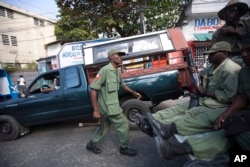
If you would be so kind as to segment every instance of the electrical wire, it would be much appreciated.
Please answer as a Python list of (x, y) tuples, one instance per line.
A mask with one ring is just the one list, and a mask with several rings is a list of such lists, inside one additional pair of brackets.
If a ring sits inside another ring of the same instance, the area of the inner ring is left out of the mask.
[[(18, 32), (27, 31), (33, 29), (45, 28), (45, 26), (44, 27), (42, 26), (36, 26), (32, 27), (25, 28), (14, 30), (10, 30), (4, 31), (4, 29), (1, 30), (0, 28), (0, 33), (5, 33)], [(55, 26), (53, 24), (46, 26), (46, 27), (51, 26)], [(16, 26), (15, 28), (17, 28)]]
[[(49, 13), (46, 14), (52, 13), (46, 10), (31, 4), (23, 1), (21, 0), (17, 0), (20, 2), (29, 6), (31, 6), (44, 11)], [(39, 14), (39, 13), (38, 12), (38, 14)]]
[[(25, 13), (21, 13), (24, 15), (28, 15), (28, 16), (42, 20), (45, 20), (49, 22), (55, 22), (55, 20), (47, 18), (48, 19), (41, 18), (41, 16), (44, 17), (46, 16), (40, 15), (40, 18), (39, 16), (37, 17), (34, 15), (27, 14)], [(8, 19), (10, 20), (6, 20), (0, 21), (0, 23), (4, 23), (9, 22), (14, 20), (11, 18)], [(27, 18), (27, 16), (22, 16), (24, 17), (13, 18), (16, 20), (20, 19)], [(52, 13), (58, 13), (56, 12), (49, 12)], [(44, 13), (42, 14), (46, 14), (48, 13)], [(18, 11), (13, 11), (16, 12)], [(20, 13), (19, 11), (18, 13)]]
[[(17, 40), (17, 44), (19, 42), (21, 42), (34, 41), (43, 39), (47, 38), (56, 37), (55, 35), (53, 35), (49, 36), (40, 38), (25, 40)], [(4, 41), (0, 41), (2, 44), (3, 42)]]

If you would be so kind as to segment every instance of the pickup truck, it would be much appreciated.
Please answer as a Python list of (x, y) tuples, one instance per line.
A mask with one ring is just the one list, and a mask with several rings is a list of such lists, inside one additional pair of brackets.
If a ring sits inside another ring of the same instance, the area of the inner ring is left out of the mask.
[[(0, 103), (0, 140), (14, 140), (28, 128), (35, 125), (44, 124), (68, 120), (78, 120), (91, 119), (93, 111), (90, 98), (90, 90), (89, 86), (92, 81), (101, 67), (108, 63), (106, 62), (100, 62), (96, 64), (82, 64), (69, 66), (51, 71), (41, 74), (34, 79), (27, 88), (22, 98), (13, 99)], [(131, 129), (136, 128), (135, 119), (135, 114), (138, 113), (144, 114), (151, 111), (149, 107), (142, 101), (151, 101), (154, 107), (165, 100), (178, 98), (182, 95), (184, 89), (191, 85), (187, 68), (187, 63), (185, 57), (185, 49), (180, 46), (181, 50), (181, 57), (177, 57), (164, 51), (152, 54), (145, 53), (146, 57), (142, 57), (139, 61), (134, 62), (134, 57), (132, 57), (132, 62), (128, 63), (130, 59), (124, 58), (124, 64), (120, 68), (124, 82), (132, 89), (140, 93), (143, 97), (139, 100), (135, 99), (132, 95), (122, 90), (119, 91), (119, 97), (120, 103), (125, 115), (128, 119)], [(59, 78), (60, 84), (56, 89), (50, 89), (55, 87), (55, 78)], [(178, 35), (174, 38), (180, 42)], [(129, 68), (130, 66), (140, 68)], [(42, 91), (49, 89), (53, 91)], [(171, 50), (173, 52), (177, 50)]]

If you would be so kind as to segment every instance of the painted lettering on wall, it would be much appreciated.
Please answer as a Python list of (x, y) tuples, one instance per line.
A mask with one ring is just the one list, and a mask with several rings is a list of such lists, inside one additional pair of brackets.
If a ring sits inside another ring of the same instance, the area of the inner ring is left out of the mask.
[(71, 51), (69, 48), (69, 52), (65, 52), (63, 53), (63, 57), (75, 57), (82, 56), (82, 45), (74, 45), (69, 47), (71, 47)]
[(59, 63), (59, 67), (64, 67), (75, 64), (84, 64), (83, 58), (82, 47), (82, 43), (70, 43), (65, 45), (64, 45), (61, 51), (59, 52), (58, 57)]
[(215, 17), (211, 18), (198, 18), (194, 20), (194, 30), (214, 30), (219, 28), (224, 24), (222, 24), (220, 19)]

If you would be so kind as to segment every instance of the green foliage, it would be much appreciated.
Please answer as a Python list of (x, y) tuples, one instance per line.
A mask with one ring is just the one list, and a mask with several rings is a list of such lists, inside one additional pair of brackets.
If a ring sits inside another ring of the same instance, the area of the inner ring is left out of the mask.
[(22, 71), (37, 71), (38, 69), (38, 64), (34, 62), (30, 63), (28, 63), (27, 62), (26, 67), (22, 68)]
[(144, 13), (145, 26), (146, 32), (151, 32), (161, 30), (168, 28), (174, 27), (178, 20), (183, 8), (188, 1), (188, 0), (115, 0), (55, 0), (57, 4), (60, 9), (60, 20), (57, 22), (55, 32), (56, 35), (59, 40), (75, 41), (92, 39), (97, 38), (99, 34), (103, 34), (104, 37), (118, 37), (116, 36), (125, 37), (139, 34), (141, 33), (140, 26), (140, 15)]
[(22, 68), (20, 63), (16, 62), (17, 63), (0, 63), (2, 67), (7, 73), (11, 73), (19, 71), (36, 71), (38, 70), (38, 66), (37, 63), (33, 62), (31, 63), (27, 63), (25, 67)]
[(0, 63), (3, 69), (8, 73), (17, 72), (15, 71), (20, 71), (21, 67), (20, 68), (20, 64), (16, 63), (10, 63), (12, 64), (8, 63), (1, 63), (3, 62)]

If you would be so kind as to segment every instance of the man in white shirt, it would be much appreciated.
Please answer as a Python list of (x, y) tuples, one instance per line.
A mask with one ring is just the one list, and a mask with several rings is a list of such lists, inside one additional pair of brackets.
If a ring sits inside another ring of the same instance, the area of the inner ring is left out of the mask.
[(20, 93), (23, 93), (26, 87), (26, 82), (22, 75), (21, 74), (18, 80), (18, 84)]

